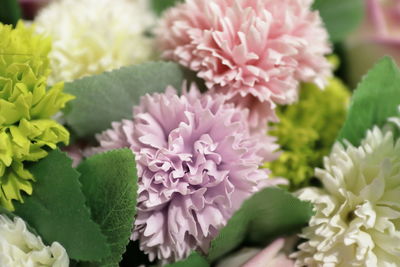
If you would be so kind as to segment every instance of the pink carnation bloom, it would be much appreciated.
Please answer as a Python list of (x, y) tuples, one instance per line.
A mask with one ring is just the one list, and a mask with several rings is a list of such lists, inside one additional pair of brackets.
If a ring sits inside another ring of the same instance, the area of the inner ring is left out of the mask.
[(132, 240), (140, 240), (140, 247), (153, 261), (156, 257), (164, 262), (169, 262), (183, 259), (196, 249), (206, 253), (210, 242), (247, 197), (265, 187), (285, 183), (282, 179), (269, 179), (269, 170), (259, 168), (263, 161), (275, 159), (277, 146), (274, 139), (266, 136), (264, 132), (251, 133), (247, 121), (248, 110), (239, 109), (232, 104), (226, 104), (224, 95), (201, 95), (193, 85), (190, 91), (179, 97), (171, 87), (163, 94), (146, 95), (142, 97), (140, 105), (134, 108), (133, 120), (112, 123), (112, 128), (97, 136), (101, 147), (93, 149), (91, 153), (118, 148), (129, 147), (135, 153), (139, 180), (138, 210)]
[(251, 104), (256, 100), (263, 103), (270, 111), (266, 112), (265, 107), (260, 109), (256, 107), (252, 114), (260, 113), (257, 118), (251, 119), (253, 125), (260, 118), (264, 120), (268, 117), (273, 117), (272, 110), (276, 104), (288, 104), (297, 100), (299, 81), (313, 82), (322, 87), (326, 84), (326, 77), (331, 75), (331, 66), (324, 56), (332, 52), (328, 40), (328, 35), (322, 24), (319, 14), (315, 11), (311, 11), (312, 0), (186, 0), (186, 2), (168, 10), (157, 32), (157, 38), (164, 57), (175, 61), (197, 72), (199, 77), (205, 80), (208, 88), (225, 93), (230, 99), (236, 96), (245, 97), (251, 94)]

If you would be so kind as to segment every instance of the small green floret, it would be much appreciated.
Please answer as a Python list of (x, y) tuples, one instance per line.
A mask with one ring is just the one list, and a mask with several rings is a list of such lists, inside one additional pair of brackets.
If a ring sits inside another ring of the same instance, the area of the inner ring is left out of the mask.
[(69, 140), (69, 132), (61, 125), (51, 118), (69, 101), (75, 97), (63, 93), (63, 82), (47, 89), (47, 79), (50, 73), (48, 54), (51, 48), (51, 40), (35, 33), (32, 27), (25, 27), (20, 21), (15, 29), (7, 25), (0, 24), (0, 151), (0, 205), (10, 210), (13, 209), (12, 200), (23, 201), (21, 191), (32, 194), (32, 182), (34, 178), (30, 172), (24, 168), (24, 162), (37, 161), (47, 156), (47, 149), (55, 149), (57, 144), (62, 142), (67, 144)]
[(279, 107), (277, 112), (280, 122), (274, 126), (270, 134), (276, 136), (283, 152), (279, 158), (275, 161), (266, 165), (271, 169), (274, 176), (284, 177), (289, 179), (292, 189), (296, 189), (302, 186), (306, 186), (314, 175), (314, 169), (322, 166), (323, 157), (329, 154), (331, 148), (345, 119), (350, 93), (343, 83), (338, 79), (332, 78), (327, 87), (323, 90), (312, 84), (304, 84), (301, 89), (300, 99), (298, 103), (290, 106)]

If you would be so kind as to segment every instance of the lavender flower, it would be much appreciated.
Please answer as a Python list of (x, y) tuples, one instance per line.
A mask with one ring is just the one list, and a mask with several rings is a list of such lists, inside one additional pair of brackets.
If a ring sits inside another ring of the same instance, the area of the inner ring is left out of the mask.
[(269, 179), (269, 170), (258, 168), (264, 161), (276, 158), (274, 139), (265, 135), (265, 132), (251, 132), (248, 123), (248, 109), (243, 110), (225, 102), (224, 95), (201, 95), (194, 85), (188, 93), (184, 91), (182, 96), (178, 96), (173, 88), (168, 88), (164, 94), (144, 95), (138, 107), (134, 108), (134, 119), (113, 123), (112, 128), (97, 136), (100, 146), (90, 153), (119, 148), (128, 147), (135, 152), (139, 181), (138, 210), (132, 240), (140, 240), (140, 247), (153, 261), (156, 257), (164, 262), (179, 260), (188, 256), (192, 250), (197, 249), (206, 253), (212, 240), (246, 198), (265, 187), (283, 183), (282, 179)]

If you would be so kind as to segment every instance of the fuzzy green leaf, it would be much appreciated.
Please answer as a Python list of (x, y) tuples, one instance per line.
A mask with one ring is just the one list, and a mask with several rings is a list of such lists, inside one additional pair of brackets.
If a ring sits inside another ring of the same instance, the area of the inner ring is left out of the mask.
[(355, 146), (358, 146), (366, 134), (366, 131), (374, 126), (382, 127), (386, 124), (389, 117), (398, 116), (398, 107), (400, 104), (400, 71), (392, 59), (385, 57), (376, 64), (367, 74), (363, 79), (355, 91), (352, 98), (347, 118), (338, 138), (339, 141), (347, 140)]
[(6, 24), (11, 24), (15, 26), (20, 18), (21, 18), (21, 10), (17, 0), (1, 0), (0, 3), (0, 22)]
[(218, 235), (212, 242), (208, 257), (209, 261), (214, 261), (236, 248), (245, 240), (252, 243), (263, 245), (277, 236), (290, 234), (300, 229), (308, 222), (313, 213), (311, 204), (306, 202), (301, 201), (283, 189), (274, 188), (267, 188), (257, 193), (243, 203), (242, 207), (235, 213)]
[(66, 154), (56, 150), (49, 153), (47, 157), (39, 162), (31, 166), (29, 170), (33, 173), (36, 180), (33, 194), (24, 198), (24, 204), (18, 203), (14, 203), (15, 207), (15, 214), (23, 219), (36, 230), (47, 244), (57, 241), (65, 247), (70, 258), (75, 260), (96, 261), (109, 256), (110, 252), (106, 238), (101, 232), (99, 225), (92, 221), (89, 211), (85, 203), (85, 198), (81, 190), (81, 186), (79, 182), (79, 173), (72, 168), (72, 160), (65, 155)]
[(93, 220), (99, 224), (103, 232), (107, 237), (111, 252), (111, 256), (96, 264), (90, 266), (105, 266), (109, 267), (113, 266), (117, 267), (128, 244), (136, 211), (137, 185), (137, 172), (135, 166), (135, 160), (132, 151), (128, 149), (121, 149), (108, 152), (90, 157), (79, 166), (78, 170), (81, 174), (82, 190), (87, 199), (87, 203), (91, 210)]
[(164, 266), (167, 267), (206, 267), (210, 266), (210, 265), (206, 259), (201, 256), (197, 253), (192, 253), (187, 259)]
[(66, 118), (67, 122), (73, 131), (80, 137), (92, 136), (96, 133), (100, 132), (110, 127), (111, 122), (121, 120), (125, 118), (132, 118), (132, 107), (139, 103), (140, 97), (147, 93), (162, 92), (170, 85), (179, 90), (181, 89), (183, 80), (188, 76), (188, 72), (177, 64), (169, 62), (152, 62), (139, 65), (124, 67), (120, 69), (98, 75), (88, 77), (65, 84), (65, 91), (77, 97), (75, 101), (70, 102), (67, 106), (66, 112)]
[(339, 42), (344, 40), (348, 34), (358, 26), (361, 21), (363, 17), (364, 11), (364, 0), (315, 0), (313, 8), (319, 10), (319, 11), (322, 18), (329, 33), (330, 37), (333, 42)]

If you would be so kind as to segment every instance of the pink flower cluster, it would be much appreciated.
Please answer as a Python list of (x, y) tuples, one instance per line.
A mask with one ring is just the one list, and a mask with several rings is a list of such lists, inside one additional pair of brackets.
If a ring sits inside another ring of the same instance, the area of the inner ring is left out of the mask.
[(186, 0), (185, 2), (167, 11), (157, 33), (159, 46), (163, 52), (164, 58), (173, 60), (197, 72), (199, 77), (204, 79), (208, 88), (217, 92), (222, 92), (235, 102), (243, 104), (241, 98), (245, 98), (245, 102), (251, 107), (251, 123), (254, 128), (265, 123), (267, 119), (274, 118), (273, 110), (276, 104), (290, 104), (297, 100), (299, 82), (314, 82), (322, 88), (331, 72), (331, 67), (325, 57), (331, 50), (328, 40), (328, 35), (322, 24), (319, 14), (315, 11), (311, 11), (312, 0)]

